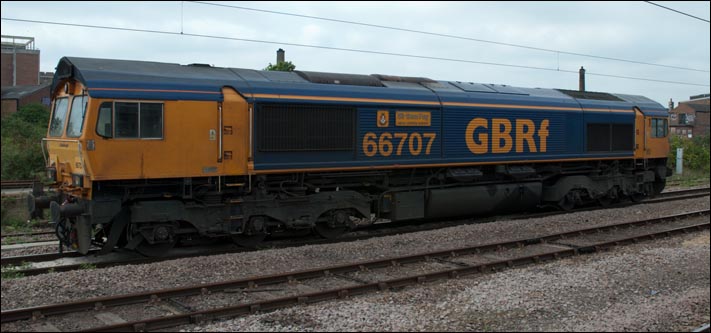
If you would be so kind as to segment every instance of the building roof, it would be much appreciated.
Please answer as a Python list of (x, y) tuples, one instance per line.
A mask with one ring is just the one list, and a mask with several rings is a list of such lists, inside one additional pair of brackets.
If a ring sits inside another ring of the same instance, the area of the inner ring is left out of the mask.
[(19, 99), (27, 95), (29, 95), (41, 90), (50, 87), (50, 82), (45, 84), (37, 85), (20, 85), (16, 86), (4, 87), (3, 86), (1, 94), (3, 100), (8, 99)]
[(688, 103), (684, 103), (684, 105), (686, 105), (693, 109), (694, 111), (699, 112), (710, 112), (710, 107), (711, 105), (707, 104)]
[(691, 96), (690, 95), (690, 100), (705, 99), (709, 99), (711, 96), (711, 94), (705, 93), (707, 94), (702, 94)]

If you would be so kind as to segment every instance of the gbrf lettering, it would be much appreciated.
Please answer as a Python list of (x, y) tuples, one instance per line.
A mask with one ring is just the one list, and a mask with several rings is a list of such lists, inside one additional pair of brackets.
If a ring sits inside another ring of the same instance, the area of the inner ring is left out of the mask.
[[(495, 154), (510, 153), (514, 148), (516, 153), (530, 152), (534, 153), (539, 152), (544, 153), (547, 149), (547, 143), (549, 120), (545, 119), (541, 121), (537, 128), (533, 120), (527, 119), (515, 119), (513, 128), (510, 119), (500, 118), (493, 118), (490, 123), (487, 118), (474, 118), (468, 123), (465, 133), (465, 139), (468, 149), (474, 154), (485, 154), (490, 151)], [(535, 136), (539, 137), (537, 146)], [(488, 144), (491, 137), (491, 145)], [(524, 144), (527, 149), (524, 149)]]

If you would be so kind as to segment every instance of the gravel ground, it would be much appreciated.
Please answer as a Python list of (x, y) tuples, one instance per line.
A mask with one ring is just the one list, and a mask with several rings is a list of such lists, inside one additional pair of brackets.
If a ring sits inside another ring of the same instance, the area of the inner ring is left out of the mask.
[[(477, 278), (465, 279), (402, 291), (355, 298), (347, 302), (330, 302), (299, 309), (291, 309), (205, 326), (206, 330), (519, 330), (662, 330), (672, 318), (675, 325), (697, 325), (704, 321), (697, 313), (709, 314), (709, 252), (708, 231), (691, 235), (626, 247), (601, 255), (582, 257)], [(709, 197), (688, 200), (640, 205), (633, 207), (567, 214), (531, 220), (501, 221), (351, 242), (173, 260), (159, 263), (47, 274), (17, 279), (2, 279), (2, 310), (69, 301), (92, 297), (143, 291), (283, 272), (286, 266), (292, 271), (432, 250), (445, 249), (545, 234), (587, 226), (602, 225), (709, 208)], [(632, 265), (627, 260), (636, 254), (642, 255)], [(702, 270), (692, 275), (685, 273), (690, 267)], [(688, 241), (687, 245), (673, 247), (681, 241)], [(673, 326), (672, 330), (685, 329), (685, 326)], [(677, 277), (682, 280), (666, 280), (665, 277)], [(684, 287), (673, 287), (678, 283)]]
[(331, 301), (308, 306), (292, 308), (230, 320), (204, 326), (185, 327), (184, 331), (563, 331), (688, 331), (709, 320), (709, 232), (705, 231), (658, 241), (618, 248), (603, 254), (579, 257), (482, 276), (452, 280), (394, 292), (383, 292), (342, 301)]
[[(58, 251), (58, 246), (56, 243), (55, 245), (51, 245), (33, 246), (24, 248), (10, 249), (3, 249), (1, 253), (1, 258), (16, 256), (23, 256), (37, 254), (41, 254), (54, 253)], [(52, 240), (56, 241), (56, 238)]]

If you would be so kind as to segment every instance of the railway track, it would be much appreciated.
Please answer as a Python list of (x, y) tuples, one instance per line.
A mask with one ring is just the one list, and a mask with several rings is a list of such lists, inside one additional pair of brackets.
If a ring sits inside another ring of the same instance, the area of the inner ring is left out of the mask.
[(692, 332), (711, 332), (711, 328), (709, 323), (706, 323), (693, 330)]
[[(42, 274), (50, 272), (61, 272), (82, 269), (87, 267), (100, 268), (131, 264), (143, 264), (189, 257), (245, 252), (254, 250), (233, 246), (216, 250), (209, 249), (187, 253), (175, 253), (162, 257), (145, 258), (135, 253), (124, 252), (119, 259), (103, 260), (93, 260), (92, 255), (98, 253), (98, 250), (93, 250), (86, 256), (73, 251), (61, 253), (51, 253), (25, 256), (7, 257), (0, 259), (1, 266), (5, 267), (49, 262), (69, 258), (89, 258), (85, 261), (68, 264), (51, 265), (43, 264), (38, 267), (21, 267), (13, 271), (22, 276), (29, 276)], [(312, 237), (272, 241), (265, 243), (265, 248), (281, 248), (314, 244), (324, 244), (338, 242), (344, 242), (411, 232), (416, 232), (474, 223), (481, 223), (499, 220), (503, 218), (513, 220), (519, 219), (538, 218), (561, 214), (599, 209), (604, 207), (589, 207), (568, 211), (547, 211), (531, 214), (526, 214), (459, 220), (444, 222), (436, 222), (376, 224), (366, 229), (356, 231), (336, 239), (331, 240)], [(643, 203), (653, 203), (694, 198), (709, 195), (710, 188), (664, 192), (655, 198), (644, 200)], [(633, 205), (636, 203), (623, 203), (603, 208), (619, 208)]]
[[(709, 215), (709, 209), (651, 219), (576, 230), (533, 238), (512, 240), (469, 247), (417, 254), (281, 274), (254, 277), (214, 283), (89, 299), (67, 303), (3, 311), (1, 315), (2, 323), (33, 319), (35, 324), (40, 323), (46, 327), (55, 328), (51, 318), (64, 318), (63, 314), (86, 311), (106, 313), (108, 308), (131, 306), (142, 303), (151, 305), (141, 307), (142, 319), (129, 318), (125, 320), (112, 313), (113, 324), (97, 327), (71, 327), (72, 330), (97, 331), (141, 331), (162, 329), (220, 318), (232, 317), (258, 312), (393, 289), (434, 281), (474, 274), (488, 273), (510, 268), (595, 252), (614, 246), (709, 228), (709, 221), (689, 221), (685, 219)], [(229, 299), (241, 298), (245, 301), (216, 308), (189, 304), (203, 298), (218, 297), (224, 293), (230, 293)], [(316, 280), (316, 285), (334, 285), (321, 280), (339, 280), (338, 287), (326, 290), (316, 290), (305, 283)], [(404, 273), (395, 278), (382, 278), (384, 271)], [(164, 305), (172, 309), (173, 315), (154, 316), (153, 312), (166, 313)], [(256, 293), (266, 293), (273, 297), (249, 297)], [(82, 313), (82, 317), (90, 318), (89, 313)], [(151, 306), (163, 310), (150, 311)], [(181, 305), (177, 311), (175, 304)]]
[(3, 245), (18, 244), (28, 244), (44, 242), (51, 241), (56, 241), (56, 236), (54, 231), (44, 231), (40, 232), (31, 232), (23, 233), (3, 234), (2, 237), (2, 241)]
[(24, 237), (29, 237), (45, 235), (53, 235), (56, 233), (53, 231), (45, 231), (43, 232), (36, 232), (18, 233), (4, 234), (3, 233), (2, 238), (15, 237), (19, 237), (17, 238)]
[(0, 181), (0, 188), (3, 189), (21, 189), (32, 188), (33, 184), (36, 181), (32, 180), (2, 180), (4, 181)]

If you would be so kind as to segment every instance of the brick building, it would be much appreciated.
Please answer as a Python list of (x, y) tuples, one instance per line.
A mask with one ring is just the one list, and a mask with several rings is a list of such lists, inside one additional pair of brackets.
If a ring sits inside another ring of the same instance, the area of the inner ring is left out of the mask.
[(1, 60), (0, 64), (1, 72), (2, 104), (2, 116), (15, 112), (18, 108), (30, 103), (40, 103), (49, 106), (51, 81), (53, 76), (52, 72), (40, 72), (40, 50), (36, 49), (34, 38), (17, 36), (2, 35), (1, 50)]
[(35, 49), (34, 38), (30, 37), (9, 36), (3, 35), (1, 46), (1, 69), (1, 83), (2, 87), (22, 85), (39, 85), (39, 79), (40, 51)]
[(2, 88), (2, 105), (1, 112), (3, 117), (18, 110), (22, 106), (33, 103), (37, 103), (49, 106), (50, 104), (50, 92), (51, 82), (40, 85), (25, 85)]
[[(691, 96), (689, 101), (685, 101), (679, 102), (678, 106), (670, 110), (670, 133), (690, 138), (698, 136), (709, 135), (710, 131), (710, 94), (703, 94), (701, 95)], [(674, 103), (670, 101), (670, 108)]]

